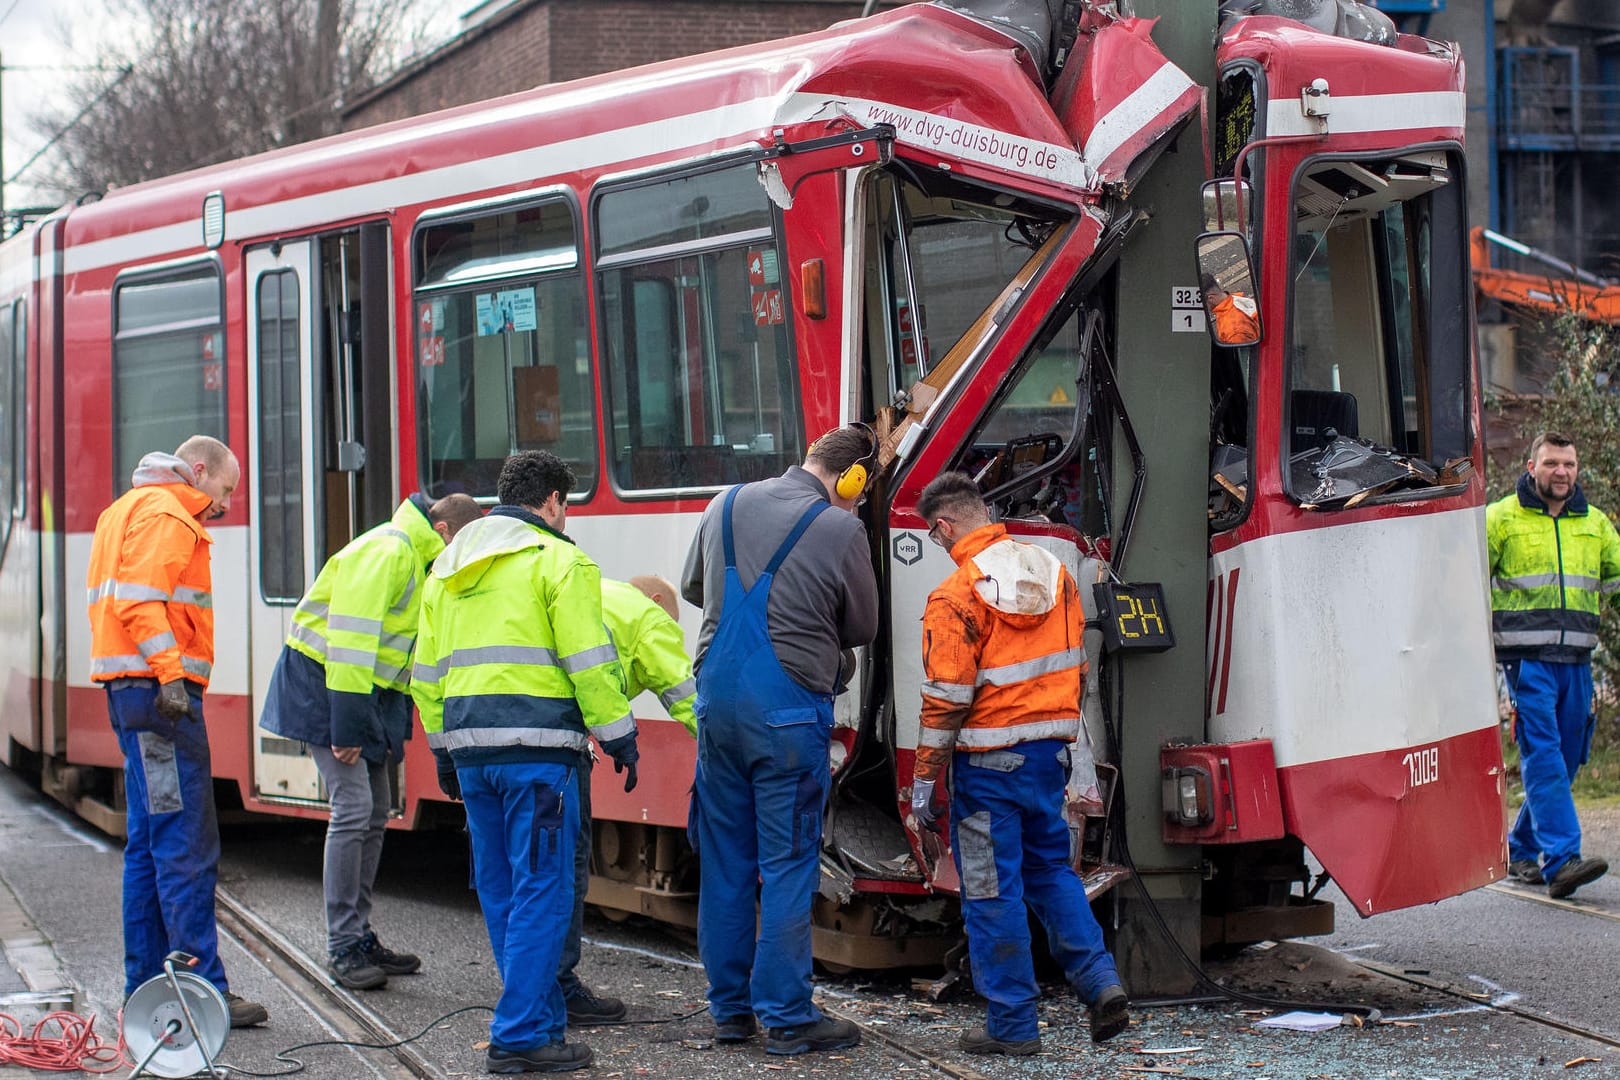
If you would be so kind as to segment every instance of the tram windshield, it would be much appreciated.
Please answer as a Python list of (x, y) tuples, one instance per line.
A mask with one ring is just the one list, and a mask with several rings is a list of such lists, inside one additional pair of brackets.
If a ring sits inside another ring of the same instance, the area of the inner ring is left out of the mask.
[(1465, 235), (1460, 160), (1439, 150), (1406, 153), (1395, 158), (1312, 160), (1298, 172), (1294, 190), (1290, 280), (1291, 330), (1287, 341), (1284, 410), (1289, 493), (1308, 508), (1328, 509), (1376, 499), (1386, 501), (1421, 498), (1462, 482), (1472, 448), (1467, 269), (1462, 245)]

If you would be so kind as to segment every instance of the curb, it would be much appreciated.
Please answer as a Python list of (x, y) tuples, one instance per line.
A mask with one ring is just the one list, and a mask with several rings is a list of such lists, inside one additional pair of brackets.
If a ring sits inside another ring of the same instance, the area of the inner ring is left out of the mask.
[(8, 882), (0, 877), (0, 944), (7, 962), (19, 974), (27, 991), (0, 995), (0, 1010), (24, 1006), (38, 1007), (46, 1012), (61, 1010), (78, 1012), (84, 1003), (84, 993), (68, 975), (51, 941), (42, 934)]

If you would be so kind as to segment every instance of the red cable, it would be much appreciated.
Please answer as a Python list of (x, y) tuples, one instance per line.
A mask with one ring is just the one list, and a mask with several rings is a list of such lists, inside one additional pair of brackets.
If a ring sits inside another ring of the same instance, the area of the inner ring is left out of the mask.
[[(95, 1014), (86, 1019), (68, 1011), (56, 1011), (47, 1015), (35, 1025), (30, 1035), (23, 1036), (21, 1024), (10, 1014), (0, 1013), (0, 1064), (15, 1064), (38, 1071), (81, 1071), (91, 1073), (105, 1073), (135, 1065), (123, 1053), (121, 1035), (118, 1042), (107, 1042), (95, 1032)], [(49, 1026), (54, 1024), (60, 1028), (60, 1035), (52, 1037), (46, 1033)]]

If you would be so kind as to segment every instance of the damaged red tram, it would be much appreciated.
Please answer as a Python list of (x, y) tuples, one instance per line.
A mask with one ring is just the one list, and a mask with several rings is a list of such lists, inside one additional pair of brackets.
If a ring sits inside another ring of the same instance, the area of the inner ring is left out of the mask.
[[(1054, 550), (1097, 595), (1086, 745), (1070, 787), (1076, 859), (1097, 894), (1125, 877), (1124, 793), (1162, 843), (1199, 852), (1205, 945), (1325, 931), (1332, 919), (1309, 885), (1306, 848), (1363, 914), (1438, 900), (1502, 877), (1505, 855), (1483, 552), (1483, 483), (1464, 206), (1462, 65), (1455, 47), (1394, 32), (1365, 11), (1337, 34), (1261, 13), (1222, 26), (1207, 88), (1163, 56), (1150, 23), (1100, 2), (959, 0), (907, 6), (801, 37), (526, 92), (142, 184), (37, 220), (0, 246), (0, 754), (93, 822), (120, 829), (119, 754), (89, 669), (81, 584), (94, 522), (144, 453), (200, 431), (225, 439), (245, 465), (241, 495), (212, 532), (218, 637), (208, 716), (215, 773), (252, 813), (321, 817), (325, 798), (310, 758), (254, 723), (295, 603), (325, 558), (415, 490), (491, 497), (500, 461), (517, 448), (548, 447), (580, 476), (570, 530), (609, 575), (677, 574), (701, 509), (725, 485), (780, 473), (820, 430), (859, 418), (884, 434), (883, 466), (864, 509), (883, 596), (883, 629), (839, 707), (815, 952), (833, 967), (933, 963), (953, 941), (952, 866), (921, 847), (903, 819), (918, 728), (921, 606), (948, 568), (911, 508), (923, 484), (944, 468), (970, 469), (1011, 531)], [(644, 776), (634, 794), (598, 784), (592, 900), (607, 909), (691, 923), (696, 875), (683, 834), (694, 744), (649, 696), (640, 700)], [(1192, 480), (1205, 594), (1120, 581), (1150, 472)], [(1150, 741), (1119, 716), (1120, 689), (1175, 639), (1203, 655), (1173, 738)], [(1201, 273), (1254, 301), (1259, 340), (1231, 348), (1202, 339)], [(1150, 302), (1120, 287), (1139, 235), (1172, 232), (1186, 260)], [(429, 754), (414, 740), (401, 771), (399, 827), (446, 819)], [(1210, 385), (1195, 423), (1125, 389), (1129, 375)], [(1167, 161), (1203, 152), (1205, 185), (1140, 197)], [(1140, 343), (1198, 341), (1190, 367)], [(1213, 3), (1183, 4), (1213, 27)]]

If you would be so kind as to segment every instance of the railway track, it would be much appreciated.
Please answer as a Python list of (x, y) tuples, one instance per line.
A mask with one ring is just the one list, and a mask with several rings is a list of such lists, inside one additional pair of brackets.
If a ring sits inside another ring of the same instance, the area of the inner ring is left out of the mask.
[(1573, 1024), (1512, 1003), (1497, 1004), (1481, 998), (1478, 992), (1459, 985), (1411, 973), (1399, 967), (1365, 959), (1358, 959), (1357, 963), (1390, 978), (1407, 984), (1443, 994), (1485, 1009), (1514, 1016), (1547, 1028), (1586, 1039), (1605, 1046), (1620, 1049), (1620, 1038)]
[(216, 914), (219, 925), (265, 966), (306, 1008), (335, 1033), (333, 1039), (372, 1048), (364, 1059), (376, 1075), (387, 1080), (448, 1080), (448, 1074), (407, 1043), (380, 1016), (351, 993), (331, 981), (320, 964), (224, 888), (216, 890)]

